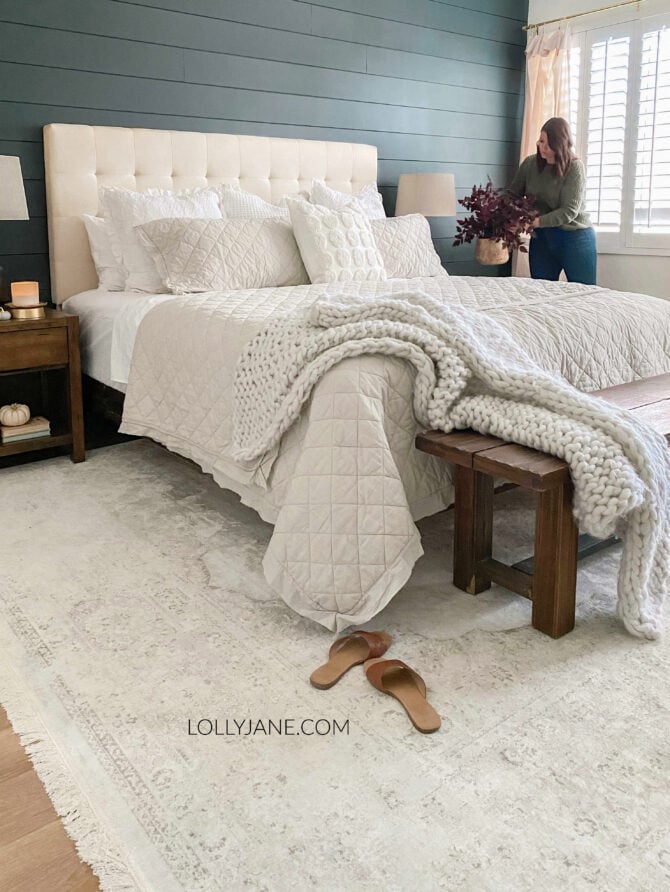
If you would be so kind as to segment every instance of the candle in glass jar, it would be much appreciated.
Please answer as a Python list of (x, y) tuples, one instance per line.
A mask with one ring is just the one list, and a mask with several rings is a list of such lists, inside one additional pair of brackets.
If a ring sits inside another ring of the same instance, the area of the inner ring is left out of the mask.
[(39, 284), (35, 281), (19, 281), (11, 283), (11, 290), (12, 304), (17, 307), (36, 307), (39, 303)]

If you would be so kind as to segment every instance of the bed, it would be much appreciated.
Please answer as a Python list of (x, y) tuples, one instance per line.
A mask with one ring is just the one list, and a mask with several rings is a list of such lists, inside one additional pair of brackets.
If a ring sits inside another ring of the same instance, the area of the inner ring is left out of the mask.
[(418, 426), (412, 407), (414, 368), (396, 357), (365, 355), (340, 362), (319, 381), (299, 418), (274, 449), (254, 463), (235, 462), (231, 456), (233, 375), (240, 351), (261, 327), (290, 315), (303, 313), (322, 295), (422, 291), (453, 306), (473, 308), (495, 317), (542, 367), (561, 375), (582, 391), (594, 390), (670, 371), (670, 301), (568, 283), (540, 283), (529, 280), (441, 276), (347, 285), (306, 285), (247, 291), (182, 295), (105, 293), (95, 290), (96, 280), (80, 215), (97, 213), (100, 186), (184, 188), (229, 181), (272, 201), (308, 186), (313, 178), (322, 178), (335, 188), (352, 193), (376, 178), (376, 150), (370, 146), (262, 138), (53, 124), (44, 129), (52, 286), (54, 299), (82, 318), (84, 369), (99, 382), (126, 392), (122, 432), (150, 437), (201, 465), (221, 486), (233, 490), (275, 528), (263, 565), (268, 582), (296, 611), (334, 630), (369, 620), (403, 587), (423, 549), (414, 521), (450, 506), (454, 492), (448, 467), (413, 447)]

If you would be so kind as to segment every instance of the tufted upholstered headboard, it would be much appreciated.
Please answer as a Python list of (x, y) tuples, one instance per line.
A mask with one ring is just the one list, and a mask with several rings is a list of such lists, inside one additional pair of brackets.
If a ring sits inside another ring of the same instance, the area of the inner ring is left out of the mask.
[(221, 183), (234, 183), (275, 203), (281, 196), (309, 187), (313, 178), (325, 180), (331, 187), (348, 192), (356, 191), (377, 178), (377, 148), (368, 145), (265, 137), (63, 124), (44, 126), (44, 145), (52, 299), (59, 304), (71, 295), (98, 286), (81, 214), (98, 214), (98, 188), (116, 185), (141, 191), (153, 187), (172, 189), (194, 188)]

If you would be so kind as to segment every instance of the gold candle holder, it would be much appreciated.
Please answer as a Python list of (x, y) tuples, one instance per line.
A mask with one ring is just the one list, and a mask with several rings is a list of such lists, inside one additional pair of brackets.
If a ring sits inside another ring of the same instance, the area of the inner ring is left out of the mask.
[(33, 320), (45, 318), (45, 313), (46, 301), (35, 306), (25, 307), (17, 307), (12, 302), (4, 305), (10, 312), (13, 319), (20, 320)]

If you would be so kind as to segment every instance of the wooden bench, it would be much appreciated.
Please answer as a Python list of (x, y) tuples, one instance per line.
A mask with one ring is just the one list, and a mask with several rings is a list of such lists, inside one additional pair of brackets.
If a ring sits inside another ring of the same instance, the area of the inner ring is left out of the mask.
[[(447, 434), (436, 430), (417, 435), (416, 448), (454, 464), (454, 585), (474, 595), (485, 590), (494, 582), (532, 600), (532, 626), (556, 639), (574, 628), (579, 531), (572, 510), (573, 489), (569, 466), (562, 460), (532, 449), (471, 431), (457, 431)], [(533, 560), (509, 566), (492, 557), (492, 534), (494, 479), (500, 479), (537, 492), (535, 547)], [(615, 405), (626, 408), (670, 440), (670, 373), (598, 391), (594, 394)], [(596, 550), (591, 539), (583, 553)]]

